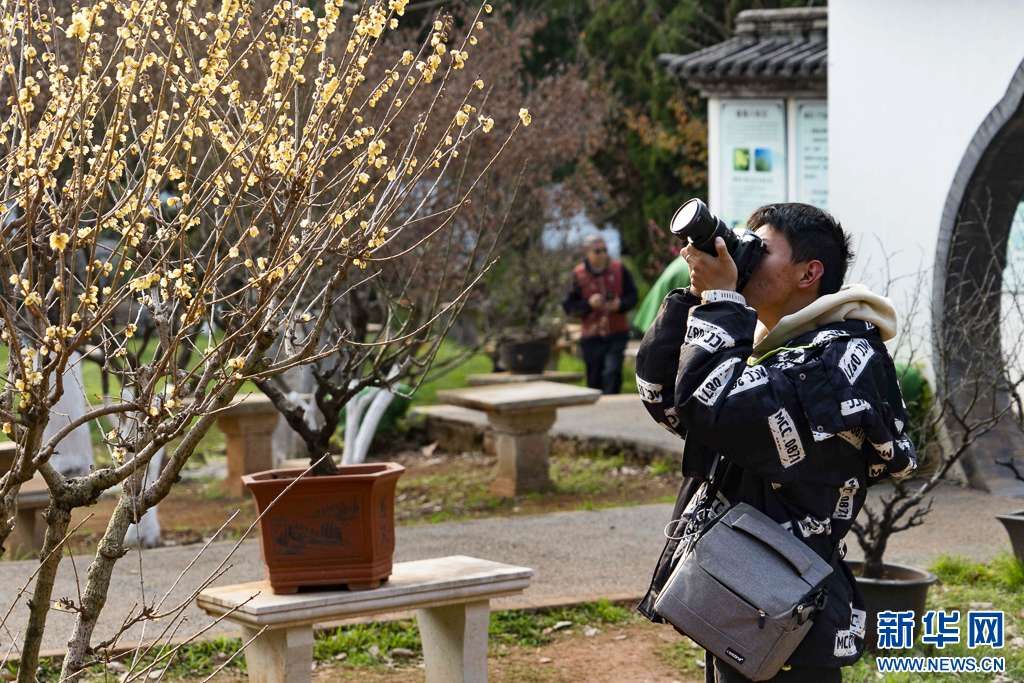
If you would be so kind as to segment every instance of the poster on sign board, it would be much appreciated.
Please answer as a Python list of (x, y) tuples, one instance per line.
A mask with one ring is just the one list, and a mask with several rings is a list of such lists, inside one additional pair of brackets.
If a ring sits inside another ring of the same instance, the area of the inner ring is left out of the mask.
[(787, 171), (785, 105), (783, 100), (722, 100), (720, 112), (720, 152), (722, 184), (720, 216), (731, 227), (743, 226), (752, 211), (766, 203), (787, 201)]
[(827, 104), (823, 101), (801, 101), (796, 103), (796, 176), (795, 201), (806, 203), (827, 210), (828, 206), (828, 127)]

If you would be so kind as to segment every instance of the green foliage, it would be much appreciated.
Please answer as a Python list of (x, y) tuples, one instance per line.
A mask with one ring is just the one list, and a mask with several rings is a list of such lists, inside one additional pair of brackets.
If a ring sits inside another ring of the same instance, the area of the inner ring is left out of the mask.
[(901, 363), (896, 363), (896, 370), (897, 376), (908, 412), (909, 419), (908, 430), (911, 439), (917, 446), (934, 441), (935, 435), (928, 430), (929, 416), (933, 403), (934, 395), (931, 386), (918, 366)]

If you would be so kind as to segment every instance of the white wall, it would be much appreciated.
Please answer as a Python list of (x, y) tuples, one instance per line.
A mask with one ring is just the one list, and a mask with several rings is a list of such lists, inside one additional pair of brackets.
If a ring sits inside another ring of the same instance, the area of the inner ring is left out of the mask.
[[(983, 120), (1005, 93), (1010, 80), (1024, 56), (1024, 3), (1020, 0), (832, 0), (829, 4), (828, 88), (830, 173), (829, 194), (830, 211), (857, 237), (859, 256), (852, 274), (874, 286), (885, 280), (881, 265), (887, 253), (894, 277), (932, 267), (941, 212), (954, 175), (967, 146)], [(898, 307), (905, 305), (913, 290), (908, 279), (893, 293)], [(931, 296), (930, 275), (922, 294)]]

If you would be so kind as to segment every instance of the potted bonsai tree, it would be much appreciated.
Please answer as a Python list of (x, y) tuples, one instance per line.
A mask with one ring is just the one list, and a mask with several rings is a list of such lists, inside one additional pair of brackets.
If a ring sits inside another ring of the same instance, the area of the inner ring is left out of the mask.
[(908, 433), (918, 450), (918, 469), (910, 480), (892, 480), (890, 489), (866, 504), (852, 529), (865, 559), (849, 562), (865, 600), (867, 609), (867, 644), (876, 647), (877, 613), (881, 611), (913, 610), (919, 619), (924, 611), (928, 588), (938, 579), (925, 569), (884, 561), (892, 535), (923, 524), (931, 509), (931, 493), (956, 467), (982, 436), (1007, 425), (1017, 403), (1008, 400), (1024, 380), (1024, 376), (1009, 377), (1005, 370), (997, 331), (995, 344), (986, 344), (973, 338), (970, 348), (987, 350), (966, 362), (960, 352), (964, 347), (963, 330), (987, 329), (974, 325), (945, 325), (933, 337), (932, 357), (936, 368), (934, 389), (925, 381), (914, 361), (920, 357), (920, 347), (913, 344), (911, 315), (901, 342), (905, 347), (907, 361), (897, 366), (910, 418)]

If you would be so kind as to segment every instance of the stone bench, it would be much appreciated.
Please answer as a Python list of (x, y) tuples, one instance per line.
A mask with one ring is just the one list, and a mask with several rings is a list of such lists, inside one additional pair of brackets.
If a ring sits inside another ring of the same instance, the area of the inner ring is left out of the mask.
[(599, 390), (543, 381), (514, 384), (497, 385), (438, 391), (438, 401), (485, 412), (494, 434), (494, 448), (497, 459), (496, 477), (490, 490), (497, 495), (509, 497), (550, 488), (549, 463), (550, 440), (549, 431), (555, 421), (558, 408), (596, 403), (601, 394)]
[(238, 394), (231, 404), (217, 414), (217, 425), (225, 436), (227, 465), (226, 491), (234, 497), (245, 496), (246, 490), (241, 480), (242, 475), (268, 470), (274, 468), (272, 436), (277, 424), (279, 414), (270, 399), (261, 393)]
[(583, 373), (567, 371), (546, 370), (542, 373), (534, 374), (516, 374), (509, 372), (505, 372), (470, 374), (467, 378), (467, 384), (471, 386), (484, 386), (500, 384), (512, 384), (536, 381), (548, 381), (572, 384), (583, 379)]
[(198, 606), (213, 617), (221, 617), (242, 625), (244, 642), (256, 637), (245, 649), (249, 680), (254, 683), (298, 683), (310, 681), (313, 649), (313, 624), (414, 609), (422, 640), (427, 683), (484, 683), (487, 679), (487, 640), (491, 599), (521, 592), (527, 588), (533, 573), (531, 569), (462, 556), (448, 557), (395, 564), (389, 581), (379, 588), (365, 591), (325, 591), (275, 596), (266, 582), (253, 582), (202, 590), (197, 599)]
[(36, 553), (42, 549), (47, 525), (43, 512), (50, 502), (49, 490), (41, 475), (37, 474), (30, 480), (21, 485), (17, 498), (17, 513), (14, 527), (5, 545), (14, 557)]
[(17, 447), (15, 443), (11, 441), (0, 441), (0, 475), (8, 471), (12, 467), (17, 451)]
[[(44, 542), (46, 523), (43, 513), (49, 502), (49, 491), (41, 475), (36, 474), (33, 478), (20, 487), (17, 499), (17, 513), (14, 527), (5, 545), (13, 556), (23, 556), (41, 550)], [(16, 453), (16, 444), (11, 441), (1, 441), (0, 446), (0, 476), (12, 467)]]

